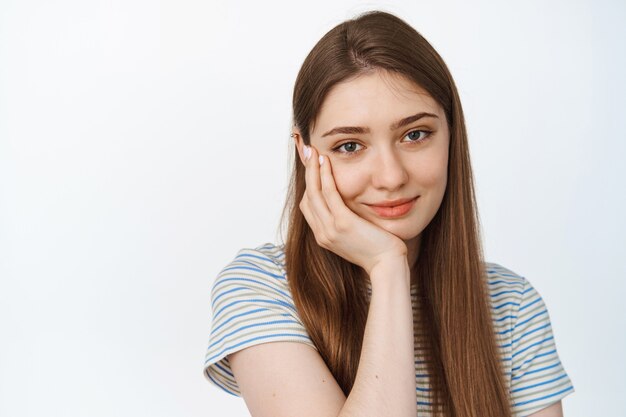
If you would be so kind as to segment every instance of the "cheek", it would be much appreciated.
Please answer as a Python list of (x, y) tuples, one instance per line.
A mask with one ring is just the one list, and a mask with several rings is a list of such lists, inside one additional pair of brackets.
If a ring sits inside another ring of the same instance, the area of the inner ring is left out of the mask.
[(446, 151), (440, 151), (438, 152), (434, 152), (422, 159), (421, 161), (414, 165), (413, 175), (422, 187), (427, 188), (445, 189), (447, 181), (447, 172), (448, 156)]
[(413, 176), (420, 185), (424, 188), (436, 188), (442, 185), (445, 185), (447, 174), (447, 169), (438, 164), (429, 161), (429, 164), (423, 164), (418, 167), (414, 170)]
[(347, 204), (356, 197), (363, 192), (366, 187), (366, 174), (356, 167), (338, 164), (332, 167), (336, 187), (343, 200)]

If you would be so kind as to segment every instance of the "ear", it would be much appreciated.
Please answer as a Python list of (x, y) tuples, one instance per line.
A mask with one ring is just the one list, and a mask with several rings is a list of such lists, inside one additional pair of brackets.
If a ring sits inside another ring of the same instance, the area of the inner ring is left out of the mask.
[(305, 144), (300, 133), (300, 131), (294, 128), (293, 131), (293, 135), (294, 142), (302, 163), (305, 164), (304, 155), (304, 148)]

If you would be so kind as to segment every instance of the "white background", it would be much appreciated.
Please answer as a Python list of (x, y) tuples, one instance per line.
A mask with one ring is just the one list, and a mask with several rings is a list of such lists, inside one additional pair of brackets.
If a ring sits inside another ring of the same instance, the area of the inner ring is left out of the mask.
[(0, 416), (246, 416), (245, 403), (209, 384), (201, 375), (210, 324), (209, 288), (216, 274), (242, 248), (275, 241), (292, 154), (290, 135), (292, 87), (301, 63), (319, 38), (342, 20), (376, 7), (396, 14), (414, 26), (440, 52), (455, 78), (466, 114), (487, 258), (525, 276), (539, 291), (548, 305), (560, 357), (577, 390), (563, 401), (566, 417), (626, 415), (626, 307), (625, 169), (626, 109), (626, 5), (620, 1), (587, 1), (461, 2), (445, 1), (363, 2), (330, 0), (311, 2), (214, 2), (187, 0), (37, 1), (3, 0), (0, 4), (0, 380)]

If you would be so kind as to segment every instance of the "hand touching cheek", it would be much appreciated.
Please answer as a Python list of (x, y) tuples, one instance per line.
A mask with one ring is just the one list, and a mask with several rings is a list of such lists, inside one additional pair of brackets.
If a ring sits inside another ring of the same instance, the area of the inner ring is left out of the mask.
[(347, 260), (362, 267), (369, 275), (375, 266), (390, 259), (406, 258), (407, 252), (406, 246), (402, 240), (387, 231), (357, 215), (346, 205), (338, 191), (333, 174), (330, 160), (325, 156), (320, 157), (315, 147), (310, 147), (310, 156), (305, 162), (305, 172), (306, 190), (299, 206), (314, 234), (318, 244)]

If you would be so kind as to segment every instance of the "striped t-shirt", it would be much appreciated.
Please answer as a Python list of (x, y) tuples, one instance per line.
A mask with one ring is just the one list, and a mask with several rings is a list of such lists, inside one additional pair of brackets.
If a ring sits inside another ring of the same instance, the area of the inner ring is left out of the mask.
[[(233, 260), (220, 271), (213, 284), (211, 293), (212, 319), (209, 346), (205, 357), (204, 374), (209, 381), (228, 393), (241, 397), (240, 391), (226, 356), (241, 349), (266, 342), (291, 341), (308, 344), (317, 350), (300, 319), (291, 296), (284, 266), (284, 245), (278, 246), (266, 243), (255, 248), (241, 249)], [(543, 299), (527, 279), (495, 263), (485, 263), (494, 323), (511, 399), (511, 408), (514, 416), (527, 416), (556, 402), (574, 391), (573, 385), (559, 359), (547, 309)], [(418, 415), (431, 415), (427, 371), (419, 341), (421, 332), (417, 323), (414, 328), (415, 338), (415, 367), (417, 387), (416, 395)], [(411, 291), (414, 309), (419, 306), (414, 286)]]

